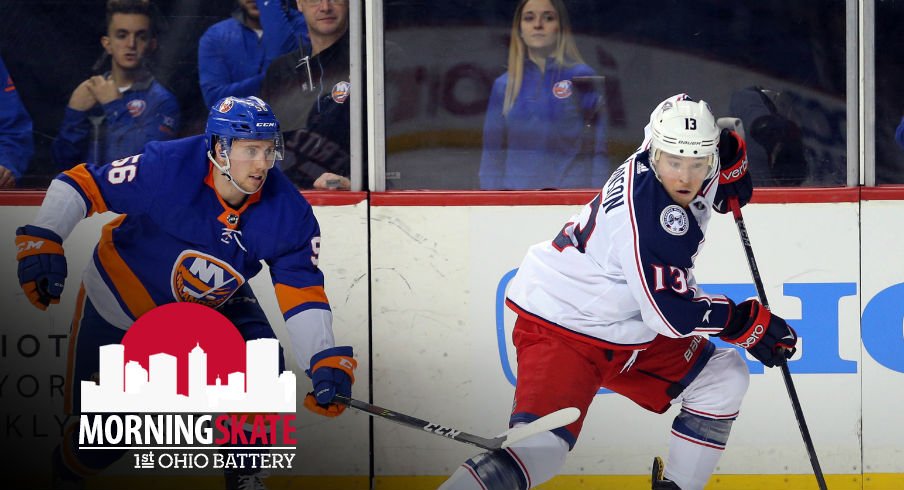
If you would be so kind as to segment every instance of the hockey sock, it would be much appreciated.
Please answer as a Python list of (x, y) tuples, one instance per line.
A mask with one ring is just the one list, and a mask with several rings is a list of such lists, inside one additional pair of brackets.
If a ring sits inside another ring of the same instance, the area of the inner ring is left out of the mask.
[(668, 479), (678, 484), (682, 490), (702, 490), (709, 479), (717, 464), (726, 444), (733, 420), (712, 419), (694, 415), (682, 410), (673, 422), (669, 446), (669, 456), (664, 475)]
[(439, 488), (443, 490), (525, 490), (536, 486), (552, 478), (562, 466), (568, 451), (568, 444), (563, 440), (551, 432), (544, 432), (518, 442), (506, 449), (483, 453), (468, 460)]

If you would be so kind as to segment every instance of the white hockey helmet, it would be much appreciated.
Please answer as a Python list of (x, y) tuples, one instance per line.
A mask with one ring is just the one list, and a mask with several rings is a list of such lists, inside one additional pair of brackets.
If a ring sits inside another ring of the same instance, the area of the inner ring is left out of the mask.
[(650, 125), (652, 136), (650, 151), (650, 162), (655, 172), (658, 159), (661, 152), (687, 157), (707, 157), (710, 170), (706, 179), (713, 177), (719, 165), (718, 145), (720, 137), (720, 131), (709, 105), (704, 101), (695, 101), (687, 99), (674, 101), (668, 100), (661, 104), (651, 115)]

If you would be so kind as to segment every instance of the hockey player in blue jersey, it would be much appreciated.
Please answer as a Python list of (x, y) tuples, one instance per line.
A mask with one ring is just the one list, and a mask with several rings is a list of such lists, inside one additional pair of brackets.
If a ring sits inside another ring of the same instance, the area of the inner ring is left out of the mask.
[[(350, 397), (356, 363), (351, 346), (334, 346), (331, 312), (318, 262), (321, 232), (310, 205), (275, 165), (284, 153), (280, 125), (269, 106), (258, 98), (225, 97), (212, 107), (205, 134), (174, 141), (148, 143), (144, 153), (99, 166), (80, 165), (62, 173), (51, 183), (35, 221), (17, 230), (18, 278), (30, 302), (42, 310), (58, 302), (68, 273), (62, 243), (81, 219), (98, 212), (111, 211), (122, 214), (103, 227), (102, 235), (83, 277), (70, 337), (70, 357), (65, 394), (67, 413), (79, 413), (79, 382), (98, 372), (98, 345), (118, 343), (137, 317), (157, 306), (178, 301), (192, 302), (218, 309), (234, 323), (246, 340), (275, 336), (247, 283), (267, 263), (290, 338), (290, 342), (301, 369), (312, 376), (314, 391), (305, 398), (304, 406), (324, 416), (341, 415), (345, 405), (331, 403), (336, 392)], [(80, 451), (68, 436), (55, 455), (56, 465), (69, 478), (95, 474), (123, 455), (116, 451)], [(240, 479), (257, 478), (252, 474), (240, 474), (227, 477), (227, 485), (238, 486)]]
[(703, 490), (723, 451), (749, 382), (748, 368), (736, 349), (715, 347), (705, 336), (715, 336), (744, 348), (768, 367), (777, 365), (793, 354), (798, 336), (786, 322), (753, 299), (736, 304), (724, 296), (704, 293), (693, 277), (693, 267), (713, 212), (728, 212), (730, 198), (746, 205), (752, 193), (744, 143), (737, 133), (719, 130), (709, 106), (680, 94), (661, 102), (651, 115), (642, 146), (613, 173), (598, 195), (566, 223), (554, 238), (531, 247), (508, 288), (506, 304), (518, 314), (512, 338), (517, 351), (518, 373), (510, 426), (529, 422), (569, 405), (581, 409), (581, 417), (572, 424), (519, 441), (506, 449), (484, 453), (467, 460), (440, 489), (446, 490), (496, 490), (527, 489), (547, 481), (559, 471), (578, 438), (587, 410), (600, 386), (619, 393), (650, 412), (663, 413), (672, 405), (681, 406), (671, 428), (668, 463), (654, 459), (653, 490)]

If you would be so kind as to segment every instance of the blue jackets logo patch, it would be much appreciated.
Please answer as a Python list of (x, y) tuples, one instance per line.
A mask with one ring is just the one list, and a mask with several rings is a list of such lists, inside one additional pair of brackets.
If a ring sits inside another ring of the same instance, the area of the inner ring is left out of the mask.
[(220, 306), (233, 295), (238, 288), (244, 284), (245, 280), (241, 275), (225, 262), (204, 253), (192, 250), (186, 250), (179, 256), (174, 265), (172, 276), (172, 289), (174, 297), (177, 301), (196, 303), (215, 308)]
[(684, 209), (676, 205), (668, 205), (662, 212), (660, 218), (663, 229), (673, 235), (679, 236), (683, 235), (688, 231), (689, 225), (689, 219)]

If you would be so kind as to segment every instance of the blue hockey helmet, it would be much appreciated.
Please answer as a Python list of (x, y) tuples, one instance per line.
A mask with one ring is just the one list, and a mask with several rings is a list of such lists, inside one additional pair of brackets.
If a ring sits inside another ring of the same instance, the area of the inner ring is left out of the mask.
[[(265, 153), (270, 168), (283, 159), (284, 145), (279, 123), (271, 108), (261, 99), (255, 96), (243, 98), (230, 96), (221, 99), (211, 108), (205, 132), (205, 137), (210, 161), (229, 181), (236, 189), (245, 194), (252, 194), (257, 191), (248, 191), (236, 183), (231, 173), (232, 162), (230, 158), (234, 141), (244, 139), (273, 141), (273, 148)], [(217, 149), (219, 143), (219, 153), (215, 158), (213, 154)]]
[(284, 149), (279, 122), (269, 105), (259, 98), (253, 96), (244, 98), (229, 96), (218, 100), (211, 108), (206, 127), (205, 133), (208, 151), (213, 152), (217, 141), (221, 143), (222, 150), (227, 153), (234, 139), (274, 140), (276, 148), (276, 159), (281, 161)]

